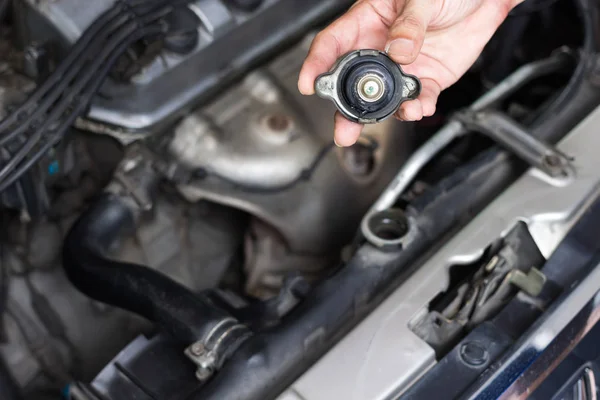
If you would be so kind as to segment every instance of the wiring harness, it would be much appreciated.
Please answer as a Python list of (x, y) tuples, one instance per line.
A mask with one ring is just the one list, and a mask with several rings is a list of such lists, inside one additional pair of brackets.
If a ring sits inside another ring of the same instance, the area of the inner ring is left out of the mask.
[(103, 14), (88, 28), (74, 45), (67, 56), (50, 75), (32, 94), (25, 102), (0, 123), (0, 150), (4, 157), (0, 161), (0, 194), (13, 185), (51, 149), (59, 143), (76, 119), (86, 111), (93, 97), (104, 81), (115, 64), (131, 45), (143, 39), (157, 38), (169, 31), (164, 18), (177, 7), (184, 5), (191, 0), (119, 0), (114, 6)]

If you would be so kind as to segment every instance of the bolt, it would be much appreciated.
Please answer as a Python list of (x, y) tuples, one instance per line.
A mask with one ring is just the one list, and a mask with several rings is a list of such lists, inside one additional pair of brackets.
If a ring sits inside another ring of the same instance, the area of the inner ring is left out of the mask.
[(210, 369), (201, 367), (197, 369), (196, 374), (196, 378), (200, 381), (204, 381), (209, 378), (212, 374), (212, 372)]
[(474, 367), (479, 367), (485, 364), (489, 360), (489, 355), (487, 351), (481, 344), (474, 342), (467, 342), (461, 346), (460, 353), (461, 359), (467, 364)]
[(205, 353), (205, 348), (203, 344), (201, 343), (194, 343), (191, 347), (190, 352), (195, 356), (200, 356)]
[(551, 167), (555, 167), (560, 166), (561, 162), (560, 158), (556, 155), (554, 154), (550, 154), (546, 156), (544, 160), (547, 165)]
[(357, 84), (357, 90), (359, 97), (363, 100), (367, 102), (375, 102), (379, 100), (384, 96), (385, 92), (385, 84), (383, 80), (378, 76), (374, 74), (367, 74), (360, 79)]

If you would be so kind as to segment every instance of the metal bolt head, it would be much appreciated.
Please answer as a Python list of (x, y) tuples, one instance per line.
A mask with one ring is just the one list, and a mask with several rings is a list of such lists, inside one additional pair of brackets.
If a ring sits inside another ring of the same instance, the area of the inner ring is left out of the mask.
[(196, 356), (199, 356), (205, 353), (205, 348), (203, 344), (201, 343), (195, 343), (191, 346), (190, 351), (191, 353)]
[(196, 378), (200, 381), (204, 381), (208, 379), (212, 375), (212, 371), (210, 369), (204, 368), (198, 368), (196, 371)]
[(357, 86), (357, 92), (359, 96), (363, 101), (370, 102), (375, 102), (381, 99), (384, 95), (386, 90), (385, 83), (382, 78), (377, 75), (373, 74), (368, 74), (359, 79)]
[(460, 356), (463, 361), (467, 364), (474, 367), (478, 367), (482, 366), (487, 363), (489, 359), (489, 355), (487, 349), (482, 345), (478, 343), (474, 342), (467, 342), (462, 345), (460, 349)]

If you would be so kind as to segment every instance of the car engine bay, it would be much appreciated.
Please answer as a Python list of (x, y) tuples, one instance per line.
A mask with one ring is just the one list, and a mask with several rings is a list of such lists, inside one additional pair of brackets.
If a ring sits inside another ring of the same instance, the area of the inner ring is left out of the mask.
[(587, 264), (553, 275), (552, 260), (598, 195), (597, 161), (593, 153), (600, 100), (600, 7), (595, 0), (527, 1), (513, 10), (469, 72), (441, 95), (436, 115), (411, 124), (392, 119), (367, 126), (354, 146), (338, 148), (332, 140), (335, 106), (325, 99), (298, 93), (298, 75), (316, 32), (353, 4), (347, 0), (0, 0), (0, 340), (0, 398), (8, 400), (242, 399), (283, 400), (429, 398), (430, 383), (453, 369), (451, 358), (464, 359), (466, 337), (496, 344), (483, 358), (472, 360), (470, 373), (448, 385), (448, 397), (465, 392), (576, 281)]

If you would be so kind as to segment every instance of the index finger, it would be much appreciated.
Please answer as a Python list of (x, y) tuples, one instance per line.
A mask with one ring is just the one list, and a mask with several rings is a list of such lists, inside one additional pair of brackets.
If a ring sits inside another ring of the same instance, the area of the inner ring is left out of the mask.
[(341, 55), (360, 48), (370, 48), (383, 50), (387, 38), (388, 26), (394, 21), (395, 13), (393, 6), (388, 10), (377, 9), (367, 0), (355, 4), (349, 11), (326, 28), (315, 37), (306, 60), (301, 70), (298, 85), (300, 92), (305, 95), (314, 95), (314, 82), (319, 75), (328, 71)]

